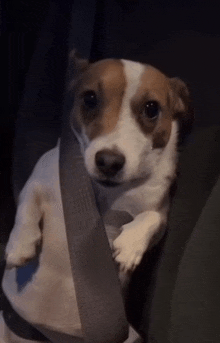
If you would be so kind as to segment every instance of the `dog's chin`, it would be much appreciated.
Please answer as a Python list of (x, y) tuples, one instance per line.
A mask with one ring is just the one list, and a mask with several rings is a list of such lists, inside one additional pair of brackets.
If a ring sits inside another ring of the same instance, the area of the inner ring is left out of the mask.
[(127, 187), (136, 186), (137, 186), (145, 182), (147, 177), (146, 175), (145, 177), (133, 178), (134, 179), (116, 181), (109, 179), (104, 179), (93, 178), (94, 181), (98, 184), (104, 187), (109, 188), (114, 188), (118, 187), (123, 186), (123, 187), (127, 185)]

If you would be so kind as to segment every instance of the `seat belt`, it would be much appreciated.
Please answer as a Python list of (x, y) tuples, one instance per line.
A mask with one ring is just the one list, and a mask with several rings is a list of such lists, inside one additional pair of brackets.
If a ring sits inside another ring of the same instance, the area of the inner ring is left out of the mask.
[[(73, 276), (83, 333), (87, 343), (121, 343), (128, 337), (128, 328), (123, 301), (121, 293), (120, 285), (102, 220), (99, 213), (96, 205), (96, 201), (90, 178), (85, 168), (83, 157), (81, 153), (79, 144), (70, 127), (69, 109), (72, 101), (67, 95), (64, 106), (64, 123), (61, 137), (60, 154), (60, 181), (63, 206), (69, 250)], [(96, 0), (89, 1), (75, 0), (73, 6), (71, 25), (71, 31), (69, 39), (69, 45), (70, 51), (74, 46), (85, 58), (90, 56), (96, 7)]]

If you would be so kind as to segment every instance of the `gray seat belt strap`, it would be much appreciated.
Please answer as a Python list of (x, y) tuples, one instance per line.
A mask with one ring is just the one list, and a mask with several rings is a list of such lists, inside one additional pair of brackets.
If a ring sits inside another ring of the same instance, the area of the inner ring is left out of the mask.
[[(91, 181), (86, 171), (78, 142), (73, 133), (70, 127), (69, 118), (67, 111), (68, 105), (64, 110), (64, 124), (61, 138), (60, 155), (60, 180), (65, 222), (66, 226), (70, 257), (80, 316), (83, 330), (85, 338), (85, 342), (92, 343), (119, 343), (124, 341), (127, 336), (128, 327), (119, 282), (102, 220), (98, 212)], [(90, 53), (95, 13), (95, 1), (86, 1), (79, 0), (74, 1), (71, 33), (69, 42), (70, 48), (75, 47), (87, 58)]]

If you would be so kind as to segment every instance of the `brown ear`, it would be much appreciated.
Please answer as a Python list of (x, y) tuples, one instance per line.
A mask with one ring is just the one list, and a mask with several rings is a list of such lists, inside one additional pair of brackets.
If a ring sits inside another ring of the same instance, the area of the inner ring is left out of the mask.
[(172, 92), (172, 99), (173, 105), (174, 117), (186, 120), (193, 121), (194, 117), (194, 112), (192, 107), (192, 103), (189, 90), (186, 84), (180, 79), (175, 77), (170, 79), (170, 81)]
[(190, 97), (188, 88), (186, 84), (180, 79), (175, 77), (176, 78), (171, 78), (170, 81), (172, 92), (171, 98), (172, 97), (173, 108), (175, 115), (179, 113), (183, 113), (187, 111), (189, 100), (190, 102)]
[(173, 111), (173, 117), (179, 120), (180, 128), (180, 135), (182, 135), (182, 138), (180, 138), (180, 144), (183, 139), (185, 135), (191, 131), (192, 125), (194, 121), (194, 110), (192, 104), (192, 102), (189, 90), (186, 84), (180, 79), (175, 77), (170, 79), (170, 81), (172, 92), (171, 99), (172, 97)]
[(75, 49), (71, 51), (69, 55), (69, 77), (70, 83), (68, 88), (71, 90), (73, 89), (78, 79), (83, 72), (87, 69), (89, 65), (89, 61), (81, 56), (77, 51)]
[(74, 69), (77, 74), (79, 74), (86, 70), (89, 64), (89, 61), (81, 56), (77, 51), (76, 49), (75, 49), (71, 51), (69, 55), (69, 66)]

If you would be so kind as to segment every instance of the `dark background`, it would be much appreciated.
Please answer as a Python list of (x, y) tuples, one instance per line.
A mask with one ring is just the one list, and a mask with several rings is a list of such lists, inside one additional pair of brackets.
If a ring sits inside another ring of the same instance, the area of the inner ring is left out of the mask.
[(12, 191), (11, 180), (13, 142), (14, 140), (16, 115), (18, 111), (25, 83), (25, 76), (28, 70), (31, 57), (33, 53), (39, 30), (47, 12), (49, 1), (45, 0), (30, 0), (22, 1), (12, 0), (6, 1), (4, 0), (0, 2), (1, 23), (0, 33), (1, 32), (1, 106), (0, 117), (0, 243), (6, 243), (10, 231), (13, 225), (15, 208)]

